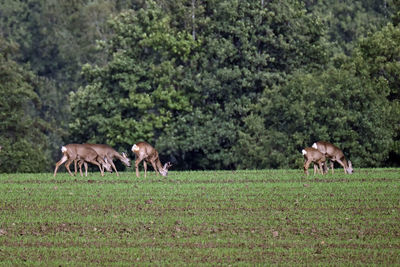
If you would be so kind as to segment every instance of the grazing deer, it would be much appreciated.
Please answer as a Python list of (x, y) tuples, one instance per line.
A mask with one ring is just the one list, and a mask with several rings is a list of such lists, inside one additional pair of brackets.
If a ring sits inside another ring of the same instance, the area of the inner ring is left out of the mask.
[(319, 151), (316, 149), (311, 147), (307, 147), (302, 150), (302, 154), (303, 154), (305, 160), (304, 163), (304, 171), (307, 175), (308, 176), (309, 175), (308, 170), (310, 163), (313, 162), (314, 164), (314, 176), (319, 168), (316, 168), (316, 164), (318, 164), (321, 174), (325, 174), (324, 173), (322, 165), (325, 164), (326, 159), (324, 154)]
[[(54, 172), (54, 177), (55, 177), (58, 169), (61, 164), (65, 163), (65, 166), (70, 175), (73, 176), (69, 168), (69, 166), (74, 160), (78, 160), (91, 163), (99, 167), (102, 176), (104, 176), (104, 173), (101, 167), (102, 164), (107, 171), (112, 171), (110, 163), (108, 163), (106, 158), (100, 157), (94, 150), (89, 147), (85, 146), (81, 144), (67, 144), (69, 145), (62, 146), (61, 150), (63, 154), (62, 158), (56, 164)], [(86, 171), (86, 177), (87, 175), (87, 169)], [(82, 170), (81, 173), (82, 176)]]
[(138, 167), (140, 162), (143, 161), (144, 169), (144, 175), (146, 179), (147, 167), (147, 162), (150, 162), (156, 172), (157, 176), (158, 175), (158, 171), (162, 176), (166, 177), (168, 173), (168, 169), (173, 165), (170, 162), (166, 163), (163, 167), (159, 159), (159, 156), (157, 151), (149, 144), (145, 142), (141, 142), (134, 144), (132, 147), (132, 152), (134, 152), (136, 156), (135, 165), (136, 171), (136, 175), (139, 179), (139, 172)]
[[(103, 144), (83, 144), (86, 146), (96, 151), (97, 154), (102, 158), (106, 158), (111, 165), (111, 166), (118, 176), (119, 176), (119, 174), (113, 162), (114, 158), (115, 158), (119, 159), (122, 163), (128, 167), (132, 166), (130, 160), (125, 153), (120, 154), (114, 149), (111, 146)], [(77, 171), (76, 165), (77, 161), (75, 159), (75, 175)], [(80, 170), (83, 162), (80, 162), (79, 165)], [(87, 165), (85, 162), (85, 168), (87, 172)]]
[(327, 142), (322, 141), (318, 141), (311, 146), (316, 149), (317, 149), (322, 153), (326, 156), (325, 157), (331, 160), (331, 164), (332, 174), (334, 173), (334, 162), (336, 162), (340, 164), (344, 169), (344, 174), (348, 173), (349, 174), (353, 173), (353, 170), (351, 161), (347, 161), (343, 153), (339, 148), (332, 144)]

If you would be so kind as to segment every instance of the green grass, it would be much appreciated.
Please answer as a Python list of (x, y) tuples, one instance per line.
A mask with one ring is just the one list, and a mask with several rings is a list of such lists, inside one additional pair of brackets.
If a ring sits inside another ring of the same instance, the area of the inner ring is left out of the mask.
[(150, 173), (147, 178), (136, 178), (134, 173), (108, 174), (104, 177), (92, 172), (88, 177), (73, 177), (61, 172), (55, 178), (50, 174), (0, 174), (0, 262), (4, 265), (108, 265), (224, 265), (366, 265), (400, 265), (400, 169), (363, 169), (352, 175), (344, 175), (340, 169), (333, 175), (305, 177), (300, 170), (171, 172), (167, 179)]

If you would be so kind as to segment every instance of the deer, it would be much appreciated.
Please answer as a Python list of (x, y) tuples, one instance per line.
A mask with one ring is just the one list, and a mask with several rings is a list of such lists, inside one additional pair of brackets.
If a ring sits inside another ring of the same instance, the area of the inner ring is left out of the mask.
[(132, 152), (135, 153), (136, 157), (135, 163), (136, 175), (138, 179), (139, 177), (139, 172), (138, 167), (140, 162), (143, 161), (144, 169), (144, 176), (146, 179), (147, 167), (147, 162), (151, 163), (158, 177), (158, 171), (162, 176), (166, 177), (168, 174), (168, 169), (173, 165), (169, 162), (165, 163), (163, 167), (157, 151), (155, 148), (154, 148), (149, 144), (145, 142), (138, 142), (132, 146)]
[(331, 164), (330, 164), (332, 172), (333, 175), (334, 171), (334, 162), (336, 162), (340, 164), (344, 169), (344, 173), (350, 174), (353, 173), (353, 170), (351, 161), (347, 161), (341, 149), (340, 149), (336, 146), (328, 142), (322, 141), (318, 141), (313, 144), (312, 147), (318, 150), (325, 155), (325, 157), (331, 160)]
[(307, 175), (308, 176), (309, 174), (308, 169), (311, 162), (315, 163), (314, 164), (314, 176), (318, 170), (316, 163), (317, 164), (318, 164), (320, 172), (323, 176), (324, 173), (323, 168), (323, 164), (325, 164), (326, 159), (325, 155), (318, 150), (312, 147), (307, 147), (302, 150), (302, 154), (303, 154), (305, 160), (304, 163), (304, 171)]
[[(83, 144), (86, 146), (96, 151), (97, 154), (102, 158), (106, 158), (109, 163), (110, 163), (112, 168), (116, 173), (117, 177), (119, 174), (113, 162), (114, 158), (115, 158), (119, 159), (122, 163), (128, 167), (131, 167), (131, 162), (130, 160), (124, 152), (120, 154), (114, 149), (110, 146), (105, 144)], [(74, 161), (75, 167), (75, 175), (77, 171), (76, 163), (77, 165), (77, 160)], [(82, 163), (84, 163), (85, 162), (80, 162), (79, 165), (80, 171), (81, 169)], [(85, 163), (85, 169), (87, 170), (87, 163)]]
[[(62, 158), (57, 162), (54, 172), (54, 177), (56, 176), (59, 166), (65, 163), (65, 166), (70, 175), (73, 176), (72, 172), (70, 171), (69, 166), (74, 160), (77, 160), (86, 162), (91, 163), (99, 167), (102, 176), (104, 176), (104, 173), (101, 167), (102, 164), (106, 170), (111, 172), (112, 171), (110, 163), (108, 163), (107, 158), (103, 158), (97, 154), (95, 150), (81, 144), (67, 144), (69, 145), (62, 146), (61, 150), (63, 154)], [(87, 168), (86, 170), (86, 177), (87, 175)], [(81, 172), (81, 176), (83, 176), (82, 171)]]

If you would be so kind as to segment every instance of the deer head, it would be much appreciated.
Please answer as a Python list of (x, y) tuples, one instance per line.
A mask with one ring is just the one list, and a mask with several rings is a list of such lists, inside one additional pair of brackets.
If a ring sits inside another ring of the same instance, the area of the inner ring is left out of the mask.
[(104, 157), (103, 162), (101, 162), (102, 165), (107, 171), (112, 173), (112, 169), (111, 165), (107, 159), (107, 157)]
[(352, 174), (353, 172), (352, 164), (351, 161), (348, 161), (348, 168), (347, 166), (346, 171), (348, 174)]
[(126, 153), (124, 152), (121, 153), (122, 157), (121, 159), (120, 157), (121, 162), (127, 166), (127, 167), (131, 167), (131, 160), (128, 158)]
[(159, 170), (160, 174), (165, 177), (168, 175), (168, 169), (173, 165), (169, 162), (168, 162), (164, 164), (163, 168)]

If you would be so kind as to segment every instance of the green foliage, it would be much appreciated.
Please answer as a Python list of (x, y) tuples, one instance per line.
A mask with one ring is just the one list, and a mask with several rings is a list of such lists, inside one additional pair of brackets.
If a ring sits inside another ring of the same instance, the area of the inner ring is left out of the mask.
[[(293, 167), (301, 165), (301, 149), (308, 146), (319, 140), (326, 140), (338, 145), (353, 162), (355, 166), (378, 166), (386, 160), (393, 144), (394, 127), (393, 107), (387, 98), (389, 91), (386, 83), (382, 82), (378, 83), (357, 76), (354, 72), (344, 69), (331, 69), (320, 73), (308, 74), (297, 72), (284, 88), (266, 90), (256, 109), (261, 113), (247, 117), (245, 131), (241, 132), (238, 150), (245, 155), (241, 163), (244, 167), (249, 157), (263, 166), (272, 167), (289, 166)], [(253, 146), (267, 147), (268, 149), (260, 150), (256, 157), (251, 155)], [(253, 127), (256, 121), (263, 124), (263, 129), (258, 129), (262, 126)], [(250, 152), (246, 153), (246, 147), (250, 147)]]
[[(300, 154), (301, 149), (318, 140), (325, 140), (334, 143), (343, 149), (346, 155), (352, 159), (356, 166), (379, 166), (388, 159), (390, 152), (398, 155), (399, 111), (399, 86), (397, 78), (400, 74), (399, 61), (400, 50), (399, 29), (389, 24), (380, 31), (360, 41), (352, 57), (345, 60), (339, 68), (332, 67), (324, 71), (309, 73), (302, 71), (296, 72), (286, 85), (281, 87), (277, 86), (266, 89), (263, 96), (252, 110), (257, 111), (246, 118), (244, 130), (240, 131), (236, 150), (244, 156), (239, 166), (250, 168), (248, 161), (252, 162), (253, 168), (299, 166), (303, 163)], [(256, 149), (259, 147), (267, 149)]]
[(236, 138), (236, 126), (233, 119), (227, 117), (227, 113), (220, 109), (219, 105), (215, 103), (214, 108), (208, 106), (208, 112), (203, 109), (197, 108), (192, 112), (184, 116), (178, 116), (170, 126), (166, 129), (165, 134), (158, 139), (157, 146), (166, 154), (170, 156), (178, 168), (191, 169), (204, 169), (209, 168), (220, 169), (229, 167), (233, 167), (233, 155), (226, 154), (229, 150)]
[(354, 52), (354, 59), (356, 66), (358, 72), (366, 78), (374, 80), (382, 80), (388, 83), (388, 86), (390, 90), (388, 99), (400, 101), (400, 82), (398, 78), (400, 73), (400, 31), (399, 27), (396, 27), (391, 24), (389, 24), (380, 30), (361, 40), (360, 41)]
[(354, 55), (354, 64), (357, 71), (361, 77), (386, 85), (380, 93), (385, 94), (390, 102), (381, 108), (384, 110), (391, 108), (390, 118), (392, 119), (386, 127), (394, 131), (392, 149), (391, 147), (392, 158), (388, 161), (395, 161), (392, 164), (400, 159), (400, 83), (398, 78), (400, 75), (400, 29), (390, 24), (386, 26), (380, 31), (378, 31), (364, 39), (360, 40), (359, 44), (355, 50)]
[[(300, 166), (302, 158), (298, 150), (318, 139), (332, 141), (345, 150), (345, 154), (362, 166), (398, 165), (400, 156), (399, 89), (399, 6), (397, 0), (329, 1), (263, 1), (237, 0), (205, 1), (185, 0), (167, 1), (121, 0), (115, 1), (97, 0), (89, 1), (33, 0), (19, 1), (5, 0), (0, 3), (0, 33), (19, 49), (18, 53), (6, 46), (0, 48), (8, 64), (15, 64), (7, 73), (30, 73), (21, 87), (10, 94), (20, 93), (25, 104), (15, 102), (15, 110), (4, 103), (5, 117), (17, 126), (23, 109), (32, 122), (24, 122), (30, 130), (16, 128), (21, 132), (38, 131), (27, 135), (24, 142), (15, 146), (13, 152), (24, 146), (29, 153), (51, 156), (52, 160), (25, 164), (24, 170), (36, 168), (50, 169), (60, 157), (59, 146), (67, 142), (92, 142), (107, 143), (125, 151), (136, 141), (145, 140), (155, 145), (163, 160), (173, 160), (176, 168), (197, 169), (276, 168)], [(3, 83), (4, 95), (8, 95), (13, 85)]]
[(307, 7), (315, 14), (320, 17), (324, 25), (327, 25), (327, 37), (332, 46), (334, 58), (342, 53), (349, 55), (352, 51), (357, 40), (367, 35), (368, 33), (377, 31), (388, 22), (387, 17), (394, 11), (393, 2), (395, 1), (367, 0), (360, 1), (348, 0), (341, 1), (329, 0), (323, 1), (308, 1)]
[(48, 125), (38, 117), (37, 112), (40, 108), (40, 101), (32, 86), (35, 82), (36, 78), (33, 73), (20, 66), (14, 61), (8, 58), (17, 51), (12, 46), (0, 37), (0, 100), (0, 145), (4, 148), (0, 152), (0, 172), (36, 172), (44, 170), (48, 170), (48, 163), (50, 159), (47, 148), (48, 144), (48, 139), (46, 135)]
[(110, 59), (105, 66), (94, 66), (86, 65), (83, 70), (84, 75), (88, 81), (88, 85), (71, 94), (71, 105), (73, 120), (70, 125), (71, 134), (76, 140), (104, 143), (126, 147), (137, 141), (144, 140), (152, 143), (162, 130), (171, 120), (176, 113), (182, 111), (190, 111), (191, 107), (188, 99), (180, 84), (185, 71), (184, 67), (191, 51), (196, 44), (189, 35), (172, 28), (170, 24), (171, 18), (164, 14), (160, 8), (150, 1), (147, 8), (136, 11), (128, 11), (122, 13), (114, 19), (109, 22), (114, 34), (109, 40), (101, 44), (104, 50)]
[(238, 156), (237, 168), (242, 169), (254, 169), (275, 168), (287, 166), (289, 165), (286, 159), (284, 150), (288, 141), (288, 137), (283, 133), (279, 132), (275, 129), (265, 129), (265, 118), (261, 116), (252, 113), (244, 119), (244, 127), (239, 131), (239, 135), (237, 143), (233, 149), (234, 153)]
[(266, 86), (281, 84), (288, 74), (299, 68), (311, 70), (326, 63), (325, 44), (322, 38), (323, 30), (319, 20), (314, 16), (307, 14), (303, 6), (296, 1), (285, 2), (273, 1), (262, 7), (259, 1), (218, 1), (204, 3), (202, 17), (199, 13), (196, 22), (197, 37), (202, 45), (195, 50), (190, 64), (192, 73), (186, 77), (191, 80), (194, 90), (190, 91), (191, 102), (194, 107), (194, 112), (180, 114), (157, 141), (157, 146), (175, 158), (178, 166), (197, 169), (214, 168), (236, 168), (242, 157), (241, 153), (232, 153), (243, 124), (243, 119), (250, 110), (251, 103), (256, 101)]
[(47, 169), (54, 165), (54, 161), (59, 159), (60, 154), (59, 147), (69, 138), (68, 125), (70, 118), (70, 111), (68, 97), (69, 91), (75, 91), (82, 82), (80, 75), (81, 64), (85, 62), (104, 62), (104, 57), (95, 50), (95, 40), (107, 37), (107, 29), (104, 22), (114, 10), (114, 4), (104, 0), (88, 1), (32, 0), (22, 1), (5, 0), (0, 3), (1, 14), (0, 19), (0, 31), (3, 36), (19, 46), (18, 52), (11, 55), (18, 65), (28, 63), (31, 70), (38, 78), (31, 85), (40, 100), (40, 105), (36, 106), (38, 116), (48, 124), (46, 134), (50, 144), (46, 149), (46, 154), (52, 154), (52, 160), (44, 163)]

